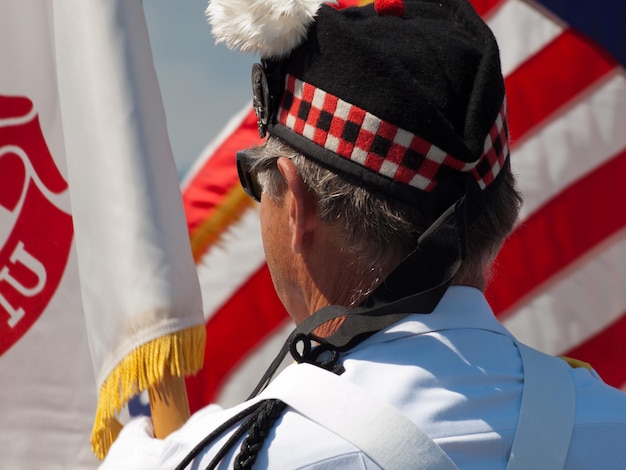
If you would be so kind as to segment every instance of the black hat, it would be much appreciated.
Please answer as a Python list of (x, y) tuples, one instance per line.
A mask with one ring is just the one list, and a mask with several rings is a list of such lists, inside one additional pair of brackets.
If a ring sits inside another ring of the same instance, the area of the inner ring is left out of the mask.
[(253, 51), (261, 54), (262, 64), (254, 67), (253, 78), (260, 132), (277, 136), (308, 157), (367, 186), (410, 202), (427, 193), (451, 201), (443, 192), (463, 193), (469, 184), (481, 190), (491, 186), (508, 160), (508, 138), (504, 87), (496, 41), (490, 30), (466, 0), (378, 0), (370, 5), (339, 10), (315, 0), (274, 1), (270, 0), (213, 0), (207, 10), (217, 41), (245, 51)]

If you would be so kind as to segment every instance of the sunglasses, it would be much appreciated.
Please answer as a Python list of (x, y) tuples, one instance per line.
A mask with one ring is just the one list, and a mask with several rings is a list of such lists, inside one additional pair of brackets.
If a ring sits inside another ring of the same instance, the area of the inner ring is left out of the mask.
[(261, 202), (261, 197), (262, 189), (258, 181), (257, 175), (259, 170), (253, 166), (256, 159), (247, 154), (245, 151), (239, 151), (236, 155), (236, 163), (239, 180), (246, 194), (257, 202)]

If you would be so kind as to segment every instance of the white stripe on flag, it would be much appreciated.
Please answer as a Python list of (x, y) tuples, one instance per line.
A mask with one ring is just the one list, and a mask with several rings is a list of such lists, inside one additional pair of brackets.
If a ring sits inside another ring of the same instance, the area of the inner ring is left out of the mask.
[[(541, 131), (515, 149), (511, 164), (518, 179), (519, 187), (525, 198), (520, 216), (522, 221), (527, 218), (558, 193), (589, 172), (607, 161), (626, 146), (626, 132), (619, 130), (618, 126), (623, 126), (626, 121), (626, 79), (623, 69), (617, 69), (609, 77), (587, 96), (547, 124)], [(615, 104), (622, 103), (622, 107)]]
[(201, 286), (206, 321), (238, 290), (242, 287), (249, 278), (264, 265), (265, 260), (261, 237), (260, 223), (258, 209), (254, 208), (247, 209), (238, 222), (230, 226), (220, 242), (212, 246), (208, 252), (197, 262), (197, 270)]
[(562, 33), (563, 27), (553, 21), (525, 2), (520, 0), (507, 0), (487, 21), (497, 39), (501, 54), (502, 73), (505, 77), (512, 72), (521, 64), (540, 50)]
[(515, 335), (530, 345), (550, 354), (557, 355), (568, 351), (604, 329), (626, 312), (626, 290), (623, 283), (626, 278), (626, 232), (622, 231), (617, 237), (603, 245), (600, 249), (588, 253), (584, 259), (571, 266), (549, 285), (544, 286), (545, 290), (530, 300), (526, 299), (522, 307), (514, 311), (502, 322)]

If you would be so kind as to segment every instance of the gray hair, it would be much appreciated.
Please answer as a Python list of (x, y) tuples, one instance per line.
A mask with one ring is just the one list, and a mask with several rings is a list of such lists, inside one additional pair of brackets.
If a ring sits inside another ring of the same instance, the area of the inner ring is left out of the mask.
[[(380, 193), (367, 190), (342, 176), (305, 157), (277, 138), (269, 137), (265, 144), (252, 150), (250, 154), (257, 158), (255, 166), (258, 170), (259, 182), (265, 194), (279, 200), (285, 188), (285, 183), (274, 162), (281, 156), (292, 160), (305, 184), (317, 199), (320, 219), (327, 223), (337, 225), (345, 235), (345, 251), (354, 257), (356, 266), (364, 272), (372, 273), (376, 279), (381, 273), (390, 271), (415, 248), (417, 239), (434, 221), (422, 207), (410, 205)], [(492, 190), (484, 212), (468, 227), (467, 256), (456, 276), (456, 280), (471, 280), (485, 273), (498, 251), (502, 243), (512, 230), (517, 219), (522, 200), (515, 188), (515, 179), (508, 168), (502, 183)]]

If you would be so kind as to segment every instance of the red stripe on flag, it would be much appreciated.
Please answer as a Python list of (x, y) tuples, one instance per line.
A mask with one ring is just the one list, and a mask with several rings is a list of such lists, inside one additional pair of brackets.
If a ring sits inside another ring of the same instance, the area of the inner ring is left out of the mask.
[(504, 2), (503, 0), (470, 0), (470, 2), (478, 14), (485, 19), (484, 16), (487, 15), (493, 11), (495, 7)]
[(496, 260), (493, 279), (488, 288), (487, 295), (495, 313), (501, 315), (508, 311), (513, 305), (589, 250), (605, 239), (626, 226), (626, 186), (623, 180), (626, 173), (626, 148), (621, 153), (560, 193), (518, 227), (507, 241)]
[(209, 320), (206, 325), (207, 339), (204, 358), (205, 367), (198, 375), (187, 379), (190, 408), (192, 413), (209, 403), (214, 402), (217, 392), (230, 373), (235, 369), (238, 363), (258, 345), (264, 342), (265, 338), (283, 324), (288, 315), (275, 292), (267, 265), (263, 265)]
[(539, 52), (523, 63), (505, 79), (509, 115), (510, 133), (513, 145), (530, 130), (615, 67), (617, 62), (594, 43), (573, 29), (568, 29)]
[(566, 353), (565, 355), (577, 359), (590, 363), (606, 383), (615, 387), (622, 388), (626, 383), (626, 364), (623, 359), (626, 358), (626, 312), (624, 312), (619, 319), (607, 327), (602, 331)]
[(211, 217), (215, 209), (220, 206), (233, 185), (238, 184), (238, 179), (236, 165), (234, 164), (236, 152), (242, 149), (248, 148), (261, 143), (257, 126), (257, 118), (252, 108), (237, 129), (222, 142), (200, 168), (196, 170), (195, 175), (185, 190), (184, 199), (184, 206), (187, 219), (189, 232), (193, 233), (196, 227)]

